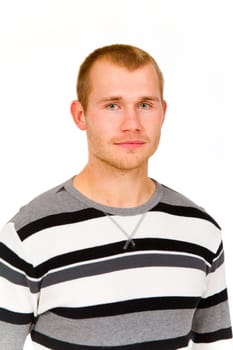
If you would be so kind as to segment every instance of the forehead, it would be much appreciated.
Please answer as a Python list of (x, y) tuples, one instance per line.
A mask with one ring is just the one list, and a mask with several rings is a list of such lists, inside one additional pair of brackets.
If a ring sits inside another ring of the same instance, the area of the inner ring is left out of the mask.
[(144, 65), (140, 67), (133, 70), (130, 70), (125, 67), (116, 64), (106, 60), (102, 59), (94, 63), (90, 71), (89, 78), (90, 88), (90, 92), (93, 92), (93, 90), (106, 90), (108, 91), (112, 89), (132, 90), (140, 88), (145, 89), (159, 90), (159, 80), (158, 75), (154, 66), (150, 63)]

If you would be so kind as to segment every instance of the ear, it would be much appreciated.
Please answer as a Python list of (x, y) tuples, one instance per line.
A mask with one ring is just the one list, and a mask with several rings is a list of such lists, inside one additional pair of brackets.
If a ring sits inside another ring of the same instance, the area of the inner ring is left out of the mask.
[(162, 123), (163, 125), (165, 117), (165, 116), (167, 108), (167, 103), (164, 99), (162, 103), (163, 114)]
[(80, 130), (86, 130), (86, 121), (83, 108), (81, 104), (78, 100), (74, 100), (71, 104), (71, 106), (70, 108), (73, 119), (75, 123)]

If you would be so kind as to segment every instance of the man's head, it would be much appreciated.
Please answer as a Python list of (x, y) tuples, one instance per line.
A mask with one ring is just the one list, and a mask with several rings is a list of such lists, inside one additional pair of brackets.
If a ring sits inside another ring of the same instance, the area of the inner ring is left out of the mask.
[(80, 67), (77, 83), (77, 94), (78, 98), (85, 112), (88, 105), (88, 98), (92, 88), (90, 80), (90, 73), (95, 63), (102, 60), (107, 61), (113, 64), (118, 66), (123, 67), (130, 71), (133, 71), (146, 65), (151, 64), (153, 65), (158, 76), (160, 93), (162, 102), (163, 100), (163, 94), (164, 82), (163, 75), (159, 67), (154, 58), (144, 51), (139, 48), (133, 46), (122, 44), (116, 44), (112, 45), (99, 48), (92, 52), (84, 61)]
[(153, 58), (140, 49), (124, 45), (115, 45), (98, 49), (85, 60), (80, 70), (78, 84), (78, 100), (71, 103), (71, 112), (74, 120), (79, 129), (86, 131), (89, 151), (89, 164), (96, 165), (99, 170), (100, 164), (119, 170), (146, 169), (148, 159), (156, 150), (159, 143), (161, 130), (166, 110), (166, 103), (163, 99), (163, 76)]

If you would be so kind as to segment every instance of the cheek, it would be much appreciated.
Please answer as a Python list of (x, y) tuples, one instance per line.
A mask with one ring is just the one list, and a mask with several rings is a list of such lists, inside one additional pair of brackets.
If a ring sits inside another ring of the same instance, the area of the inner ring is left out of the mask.
[(100, 122), (102, 121), (95, 122), (93, 121), (87, 125), (86, 134), (87, 132), (87, 138), (92, 145), (96, 145), (97, 147), (106, 142), (107, 140), (111, 135), (107, 127)]
[(152, 136), (152, 137), (156, 135), (159, 135), (161, 131), (161, 125), (160, 121), (156, 120), (153, 123), (149, 122), (144, 124), (144, 127), (147, 132), (148, 136)]
[(98, 138), (100, 138), (105, 139), (114, 137), (118, 132), (118, 127), (115, 122), (111, 120), (107, 120), (99, 119), (97, 122), (95, 121), (89, 125), (89, 128), (90, 132)]

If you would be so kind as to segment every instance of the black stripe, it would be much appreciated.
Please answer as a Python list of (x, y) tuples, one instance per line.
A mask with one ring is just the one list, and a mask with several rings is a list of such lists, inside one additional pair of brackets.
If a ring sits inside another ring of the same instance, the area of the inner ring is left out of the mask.
[(206, 212), (194, 207), (186, 206), (171, 205), (166, 203), (160, 203), (153, 208), (149, 210), (152, 211), (158, 211), (165, 212), (169, 214), (180, 216), (198, 218), (206, 220), (212, 223), (219, 229), (221, 229), (217, 222), (207, 213)]
[(218, 249), (215, 255), (217, 258), (219, 256), (223, 249), (223, 242), (221, 241)]
[[(29, 276), (35, 278), (41, 277), (51, 269), (62, 267), (72, 264), (111, 256), (115, 256), (124, 253), (123, 248), (125, 241), (122, 241), (110, 244), (63, 254), (52, 258), (34, 268), (33, 266), (19, 257), (6, 246), (0, 242), (0, 257), (11, 265), (25, 272)], [(184, 252), (193, 254), (201, 257), (211, 264), (215, 254), (203, 247), (191, 243), (166, 239), (147, 238), (143, 239), (135, 239), (136, 247), (131, 249), (134, 251), (145, 251), (152, 250), (176, 252)], [(125, 254), (130, 254), (130, 251), (125, 251)]]
[(191, 332), (187, 335), (171, 339), (162, 340), (133, 344), (118, 346), (94, 346), (80, 345), (66, 342), (55, 339), (47, 336), (33, 330), (31, 334), (33, 341), (40, 344), (53, 350), (99, 350), (103, 349), (110, 350), (150, 350), (154, 349), (165, 350), (173, 350), (188, 346), (189, 340), (192, 339), (196, 343), (209, 343), (232, 338), (232, 328), (226, 328), (213, 332), (209, 333), (199, 334)]
[(27, 275), (35, 277), (35, 273), (33, 270), (33, 266), (22, 259), (12, 251), (5, 245), (2, 243), (0, 243), (0, 256), (1, 258), (12, 266), (13, 266), (25, 272)]
[(20, 313), (14, 312), (4, 309), (0, 308), (0, 320), (6, 322), (13, 324), (22, 325), (31, 324), (34, 318), (34, 317), (32, 313)]
[[(35, 268), (35, 276), (42, 276), (50, 270), (70, 265), (71, 264), (112, 256), (116, 256), (120, 254), (124, 253), (123, 248), (125, 241), (114, 243), (72, 252), (68, 253), (58, 256), (54, 257), (43, 263), (39, 265)], [(160, 251), (181, 252), (190, 253), (201, 257), (211, 264), (212, 261), (215, 255), (207, 249), (198, 245), (186, 242), (166, 239), (148, 238), (143, 239), (135, 239), (136, 247), (131, 248), (133, 252), (137, 251), (141, 251), (156, 250)], [(130, 251), (125, 251), (125, 254), (130, 254)]]
[(154, 349), (165, 350), (174, 350), (188, 345), (189, 339), (191, 339), (191, 333), (186, 336), (177, 337), (177, 338), (163, 340), (146, 342), (126, 345), (118, 346), (96, 346), (80, 345), (66, 342), (55, 339), (47, 336), (33, 330), (31, 334), (33, 341), (53, 350), (104, 350), (102, 349), (111, 350), (150, 350)]
[[(94, 208), (87, 208), (79, 211), (62, 213), (50, 215), (34, 221), (24, 226), (17, 231), (21, 239), (24, 240), (35, 233), (41, 230), (54, 226), (58, 226), (80, 222), (106, 216), (103, 212)], [(159, 211), (168, 213), (174, 215), (182, 216), (187, 217), (193, 217), (203, 219), (209, 221), (213, 224), (220, 229), (219, 225), (218, 225), (214, 219), (205, 212), (193, 207), (179, 206), (171, 205), (163, 203), (158, 204), (149, 211)]]
[(112, 303), (108, 304), (96, 305), (87, 307), (73, 308), (56, 308), (49, 311), (55, 314), (63, 317), (75, 319), (81, 319), (97, 317), (113, 316), (118, 315), (143, 311), (162, 310), (190, 309), (197, 307), (200, 298), (196, 297), (160, 297), (156, 298), (145, 298)]
[(199, 304), (198, 307), (199, 308), (206, 308), (214, 306), (222, 302), (224, 302), (228, 299), (227, 290), (228, 289), (224, 289), (224, 290), (220, 292), (205, 299), (201, 299)]
[(232, 338), (232, 330), (230, 326), (229, 328), (221, 329), (217, 331), (209, 333), (202, 333), (204, 334), (193, 332), (193, 341), (196, 343), (208, 343), (215, 342), (219, 340), (229, 339)]
[(32, 222), (24, 226), (20, 229), (19, 228), (18, 233), (22, 241), (24, 240), (35, 233), (39, 231), (50, 227), (59, 226), (67, 224), (70, 224), (83, 221), (97, 218), (105, 216), (106, 215), (102, 212), (96, 209), (92, 208), (87, 208), (89, 209), (85, 209), (74, 212), (71, 212), (55, 214), (47, 216)]

